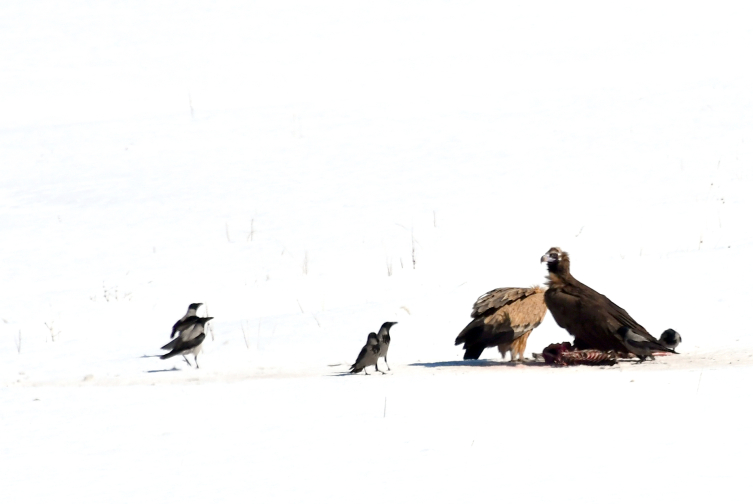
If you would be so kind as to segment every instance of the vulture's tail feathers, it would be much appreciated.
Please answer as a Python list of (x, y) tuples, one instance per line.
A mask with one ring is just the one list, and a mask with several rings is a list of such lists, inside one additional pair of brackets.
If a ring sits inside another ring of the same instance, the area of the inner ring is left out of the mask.
[(480, 358), (483, 351), (487, 348), (498, 346), (501, 343), (508, 337), (512, 338), (514, 331), (498, 332), (491, 332), (484, 326), (482, 320), (477, 319), (470, 323), (460, 334), (456, 339), (455, 345), (464, 344), (463, 348), (465, 349), (464, 360), (474, 360)]

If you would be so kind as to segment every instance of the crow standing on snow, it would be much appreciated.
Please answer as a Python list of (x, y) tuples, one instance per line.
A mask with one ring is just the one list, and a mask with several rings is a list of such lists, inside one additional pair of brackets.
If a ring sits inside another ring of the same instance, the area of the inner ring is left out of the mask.
[(385, 322), (381, 327), (379, 331), (377, 336), (379, 340), (380, 347), (378, 357), (383, 357), (386, 366), (390, 372), (391, 370), (387, 362), (387, 354), (389, 347), (391, 339), (389, 332), (390, 328), (398, 322)]
[(637, 333), (626, 326), (618, 328), (617, 334), (628, 349), (639, 358), (642, 363), (645, 359), (654, 360), (653, 352), (666, 352), (677, 353), (673, 350), (668, 348), (659, 342), (652, 341), (644, 336)]
[[(631, 352), (643, 360), (654, 350), (672, 351), (662, 345), (623, 309), (601, 294), (575, 279), (570, 273), (570, 262), (569, 255), (557, 247), (552, 247), (540, 260), (548, 265), (548, 288), (544, 295), (545, 303), (558, 325), (564, 328), (575, 338), (574, 345), (577, 349), (595, 349), (604, 351)], [(630, 345), (637, 349), (638, 353), (631, 349)], [(624, 334), (618, 334), (619, 329)]]
[(189, 305), (189, 306), (187, 311), (185, 315), (174, 324), (172, 330), (170, 337), (171, 339), (174, 338), (180, 324), (188, 318), (196, 315), (197, 309), (204, 303), (193, 303)]
[(511, 361), (518, 360), (522, 361), (528, 338), (532, 330), (540, 325), (546, 314), (546, 306), (544, 302), (544, 289), (535, 286), (530, 288), (497, 288), (483, 295), (475, 302), (471, 315), (473, 319), (460, 333), (455, 340), (455, 345), (464, 344), (464, 360), (478, 359), (483, 351), (487, 348), (496, 346), (503, 357), (509, 351)]
[(674, 330), (670, 328), (664, 331), (660, 337), (659, 341), (666, 347), (673, 350), (682, 342), (682, 338), (679, 333)]
[(189, 360), (184, 356), (188, 353), (193, 353), (197, 369), (198, 367), (197, 355), (200, 351), (205, 336), (204, 331), (204, 325), (215, 317), (205, 317), (189, 316), (177, 325), (176, 331), (179, 335), (162, 347), (163, 350), (171, 350), (171, 352), (161, 357), (163, 359), (169, 358), (181, 354), (190, 366)]
[(380, 344), (377, 334), (372, 332), (368, 336), (367, 342), (360, 352), (356, 361), (352, 366), (349, 373), (359, 373), (362, 369), (367, 376), (368, 374), (365, 369), (368, 366), (374, 365), (377, 371), (382, 372), (378, 370), (377, 363), (380, 351)]
[(190, 365), (189, 361), (185, 356), (191, 352), (194, 356), (197, 370), (199, 368), (197, 356), (201, 349), (201, 347), (205, 338), (205, 334), (202, 332), (197, 336), (189, 340), (183, 340), (177, 339), (178, 342), (169, 353), (159, 357), (164, 360), (177, 355), (182, 355), (186, 361)]

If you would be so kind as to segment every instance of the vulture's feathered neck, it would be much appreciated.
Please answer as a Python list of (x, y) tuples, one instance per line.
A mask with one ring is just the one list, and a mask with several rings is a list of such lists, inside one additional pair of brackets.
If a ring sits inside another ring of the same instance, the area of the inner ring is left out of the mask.
[(547, 267), (549, 272), (547, 285), (551, 288), (559, 286), (568, 282), (572, 283), (574, 279), (570, 273), (570, 263), (569, 256), (566, 252), (562, 252), (560, 256), (559, 260), (547, 263)]

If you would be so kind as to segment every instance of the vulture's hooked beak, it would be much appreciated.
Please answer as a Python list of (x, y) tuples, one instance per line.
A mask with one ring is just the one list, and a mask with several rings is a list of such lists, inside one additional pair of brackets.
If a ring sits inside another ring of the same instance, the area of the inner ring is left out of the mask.
[(558, 260), (558, 256), (557, 258), (555, 254), (554, 258), (553, 255), (548, 253), (544, 255), (541, 258), (540, 262), (543, 263), (548, 263), (553, 262)]
[(557, 247), (551, 247), (547, 252), (547, 253), (542, 256), (540, 262), (545, 263), (543, 262), (550, 263), (555, 263), (561, 260), (562, 255), (562, 251)]

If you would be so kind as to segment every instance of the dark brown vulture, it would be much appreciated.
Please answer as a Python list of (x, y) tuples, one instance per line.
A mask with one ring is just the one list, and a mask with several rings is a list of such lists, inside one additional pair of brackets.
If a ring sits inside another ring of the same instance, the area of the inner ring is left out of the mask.
[(575, 339), (573, 343), (576, 349), (595, 349), (605, 351), (613, 350), (618, 352), (631, 353), (617, 333), (624, 326), (648, 341), (664, 347), (639, 324), (623, 309), (611, 301), (605, 296), (576, 280), (570, 273), (570, 261), (567, 253), (556, 247), (552, 247), (540, 260), (546, 262), (549, 273), (548, 288), (544, 296), (546, 305), (559, 326), (567, 330)]
[(522, 360), (528, 337), (533, 329), (540, 325), (546, 313), (546, 306), (544, 302), (544, 289), (536, 286), (529, 288), (501, 288), (493, 290), (480, 297), (474, 305), (471, 315), (473, 319), (460, 333), (455, 340), (455, 345), (464, 344), (464, 359), (478, 359), (485, 348), (497, 346), (503, 358), (509, 350), (511, 360)]

